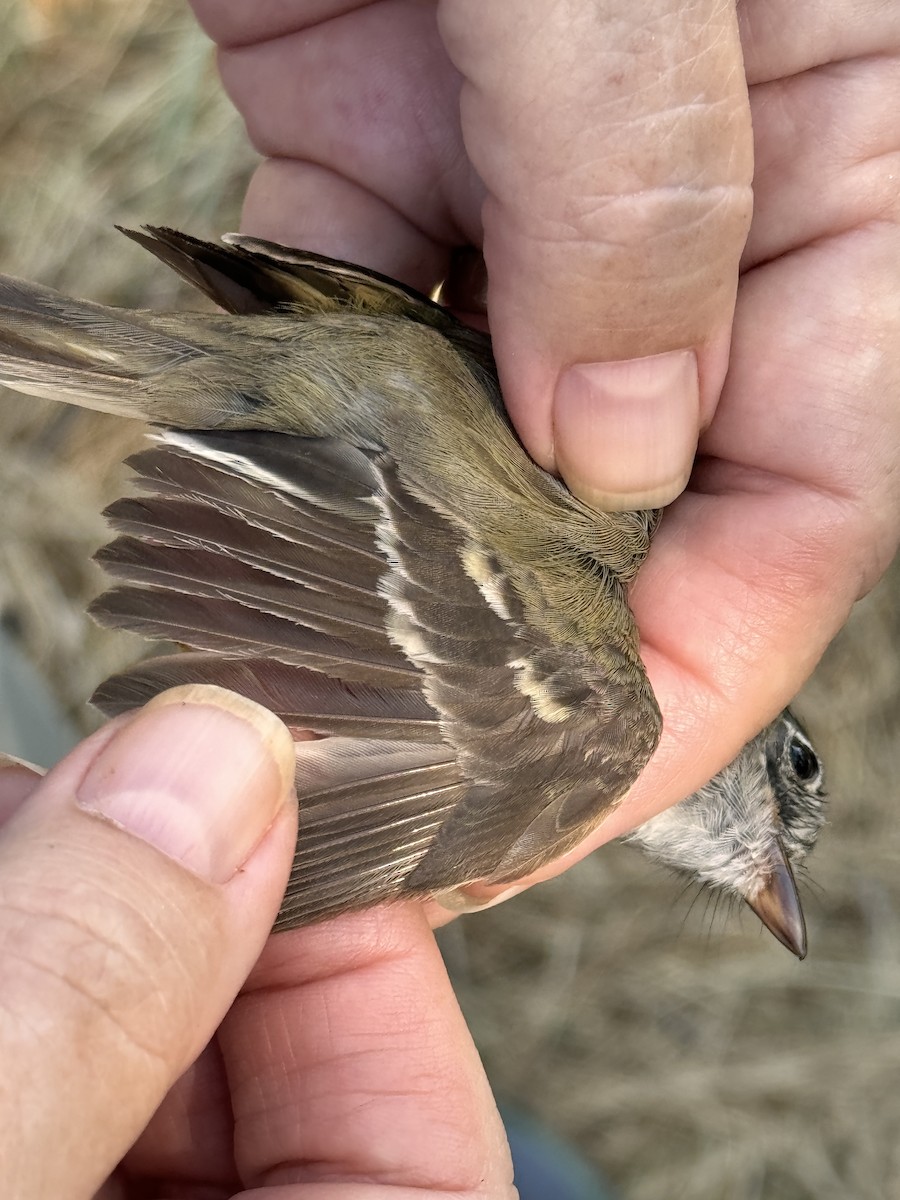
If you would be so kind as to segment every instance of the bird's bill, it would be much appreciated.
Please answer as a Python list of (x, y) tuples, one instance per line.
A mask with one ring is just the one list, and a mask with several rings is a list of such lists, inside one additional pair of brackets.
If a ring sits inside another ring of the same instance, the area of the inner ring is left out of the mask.
[(801, 960), (806, 957), (807, 949), (806, 927), (796, 883), (790, 865), (783, 848), (779, 841), (773, 851), (771, 873), (764, 884), (753, 898), (746, 897), (746, 902), (770, 932), (787, 948)]

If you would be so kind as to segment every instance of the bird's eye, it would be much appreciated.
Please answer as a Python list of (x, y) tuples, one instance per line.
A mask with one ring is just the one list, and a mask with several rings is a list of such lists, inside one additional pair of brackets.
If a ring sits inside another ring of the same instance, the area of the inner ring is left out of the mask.
[(808, 743), (795, 735), (790, 742), (789, 755), (792, 768), (798, 779), (804, 782), (810, 782), (819, 775), (820, 765), (817, 756)]

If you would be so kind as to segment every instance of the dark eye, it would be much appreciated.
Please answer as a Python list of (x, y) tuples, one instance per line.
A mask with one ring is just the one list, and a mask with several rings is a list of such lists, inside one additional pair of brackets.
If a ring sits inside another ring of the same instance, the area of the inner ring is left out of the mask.
[(789, 755), (792, 768), (798, 779), (804, 782), (810, 782), (820, 773), (820, 765), (816, 755), (808, 743), (795, 735), (790, 742)]

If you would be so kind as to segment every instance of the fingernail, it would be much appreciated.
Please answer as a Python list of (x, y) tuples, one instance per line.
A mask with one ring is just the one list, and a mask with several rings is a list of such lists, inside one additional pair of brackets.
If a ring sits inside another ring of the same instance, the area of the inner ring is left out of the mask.
[(699, 382), (695, 352), (687, 350), (621, 362), (578, 364), (564, 372), (557, 385), (553, 408), (554, 451), (559, 471), (572, 491), (592, 506), (611, 511), (659, 507), (673, 500), (686, 487), (696, 450), (699, 427)]
[(0, 772), (4, 772), (8, 770), (17, 770), (41, 777), (46, 773), (44, 768), (16, 756), (0, 751)]
[(81, 808), (101, 816), (152, 845), (199, 876), (217, 884), (227, 881), (246, 861), (272, 823), (294, 784), (294, 747), (288, 731), (276, 717), (255, 703), (218, 687), (188, 685), (158, 695), (101, 749), (78, 789), (77, 802)]

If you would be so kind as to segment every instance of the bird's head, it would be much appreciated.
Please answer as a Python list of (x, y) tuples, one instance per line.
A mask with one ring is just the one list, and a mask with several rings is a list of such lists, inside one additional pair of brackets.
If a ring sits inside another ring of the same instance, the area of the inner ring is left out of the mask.
[(701, 883), (721, 889), (744, 900), (779, 941), (800, 958), (806, 954), (806, 929), (793, 871), (813, 849), (826, 816), (822, 765), (805, 731), (789, 709), (782, 714), (751, 741), (729, 765), (696, 793), (636, 829), (627, 839), (650, 856)]

